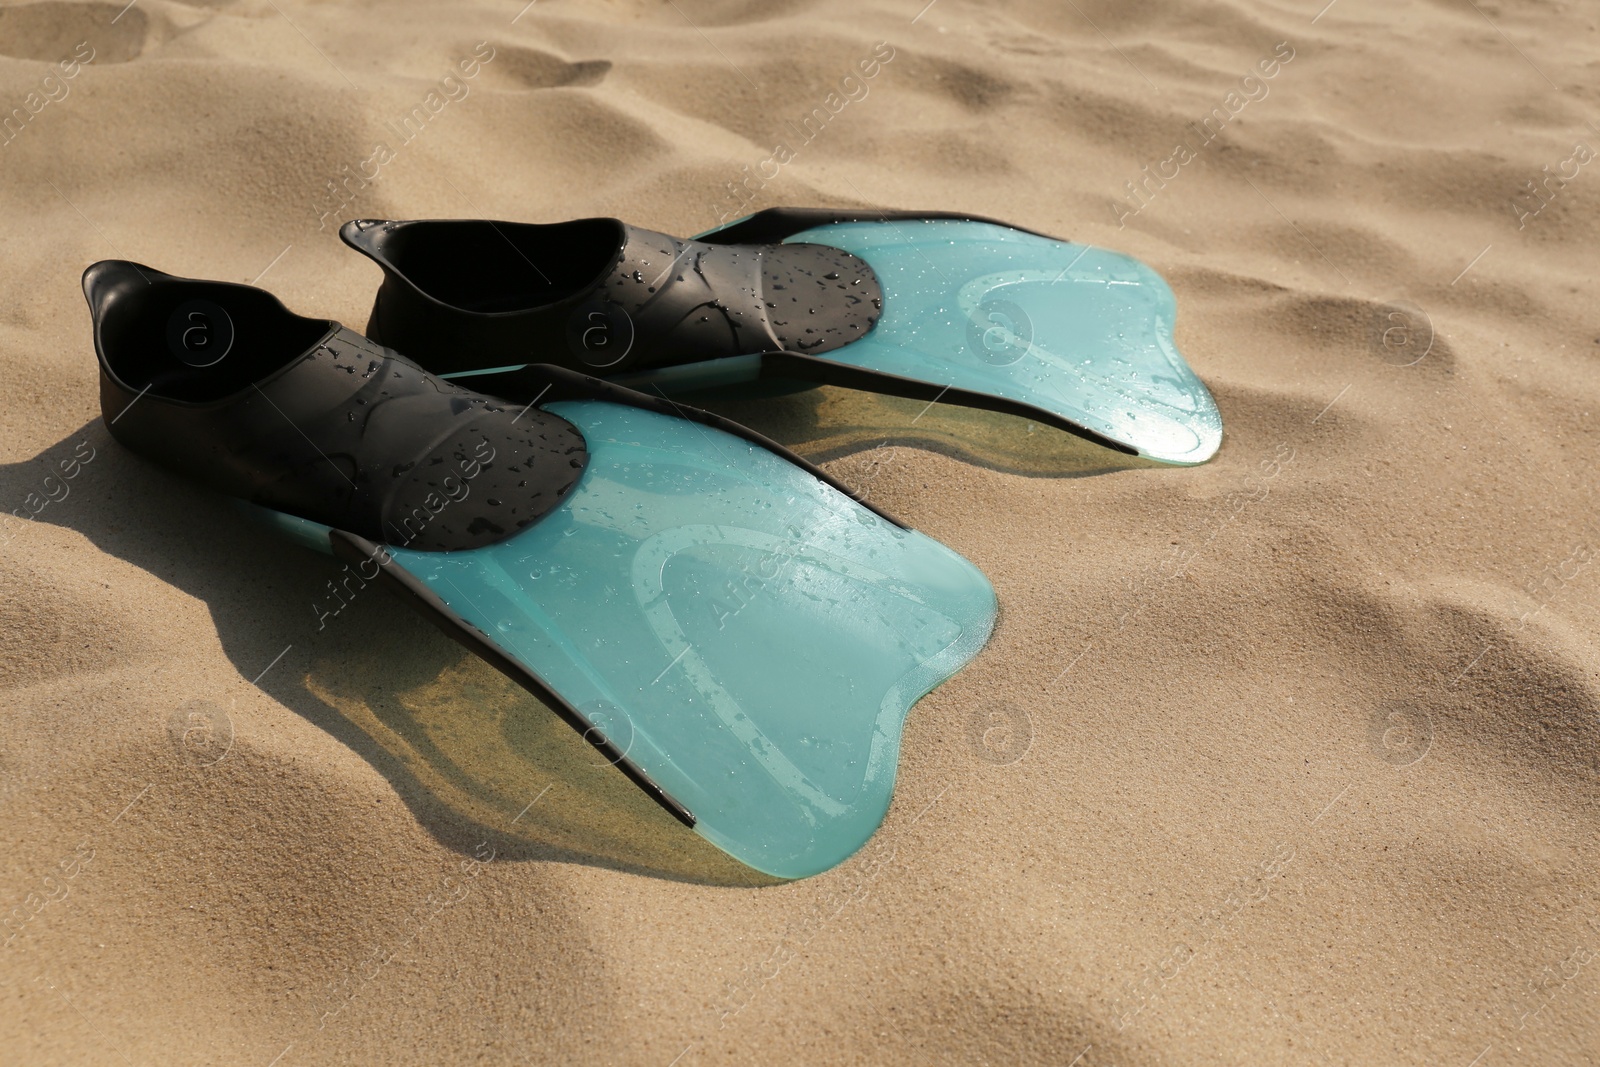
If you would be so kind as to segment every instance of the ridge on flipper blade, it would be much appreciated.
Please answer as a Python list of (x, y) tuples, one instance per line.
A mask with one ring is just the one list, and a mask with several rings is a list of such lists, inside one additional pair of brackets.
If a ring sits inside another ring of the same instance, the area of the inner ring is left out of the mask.
[[(263, 510), (294, 540), (330, 550), (391, 587), (427, 618), (544, 701), (676, 817), (733, 856), (763, 872), (793, 879), (829, 868), (862, 846), (881, 821), (892, 793), (903, 721), (913, 702), (977, 655), (993, 627), (993, 588), (965, 558), (851, 498), (823, 473), (726, 421), (551, 367), (518, 372), (549, 397), (522, 410), (452, 385), (337, 324), (294, 316), (259, 289), (178, 279), (129, 264), (99, 264), (85, 278), (101, 361), (102, 406), (114, 436), (137, 452)], [(176, 355), (173, 322), (238, 345), (214, 358)]]

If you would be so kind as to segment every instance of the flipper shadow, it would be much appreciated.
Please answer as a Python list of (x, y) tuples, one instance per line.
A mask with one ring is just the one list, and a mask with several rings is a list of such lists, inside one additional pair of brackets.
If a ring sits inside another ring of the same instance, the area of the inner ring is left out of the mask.
[(112, 439), (100, 418), (30, 460), (0, 466), (0, 504), (16, 517), (0, 520), (0, 553), (25, 549), (29, 519), (76, 531), (99, 548), (206, 603), (225, 653), (239, 674), (354, 751), (386, 778), (422, 825), (440, 842), (466, 855), (488, 839), (501, 859), (573, 862), (700, 884), (749, 887), (779, 881), (740, 864), (670, 817), (538, 700), (406, 609), (381, 587), (366, 585), (332, 558), (298, 547), (258, 525), (231, 502), (137, 458)]
[(1131, 456), (1019, 416), (834, 387), (779, 387), (756, 394), (749, 385), (684, 394), (680, 399), (684, 404), (704, 408), (757, 430), (812, 462), (822, 463), (887, 445), (903, 445), (931, 451), (995, 471), (1040, 478), (1078, 478), (1130, 469), (1167, 468), (1171, 465)]

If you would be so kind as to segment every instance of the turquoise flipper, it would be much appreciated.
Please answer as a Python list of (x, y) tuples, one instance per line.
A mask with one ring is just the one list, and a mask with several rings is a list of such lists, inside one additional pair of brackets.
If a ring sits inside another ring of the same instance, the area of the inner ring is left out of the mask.
[(385, 271), (368, 330), (405, 348), (437, 374), (462, 377), (484, 392), (526, 403), (504, 371), (524, 359), (557, 364), (649, 393), (685, 393), (714, 387), (749, 386), (751, 396), (819, 384), (1010, 414), (1149, 459), (1172, 464), (1204, 463), (1221, 447), (1221, 417), (1210, 394), (1176, 349), (1174, 293), (1153, 270), (1128, 256), (1027, 231), (994, 220), (932, 212), (769, 208), (686, 241), (609, 218), (534, 224), (464, 220), (352, 221), (340, 235)]
[(991, 586), (969, 562), (925, 536), (891, 527), (777, 457), (732, 436), (665, 416), (593, 401), (570, 401), (547, 406), (580, 427), (591, 450), (588, 469), (569, 499), (536, 525), (509, 540), (470, 553), (428, 553), (391, 548), (392, 556), (510, 654), (536, 671), (697, 818), (696, 831), (752, 867), (782, 877), (803, 877), (834, 865), (865, 843), (886, 812), (896, 770), (900, 730), (911, 704), (970, 660), (987, 640), (996, 608)]
[(1153, 270), (1129, 256), (981, 222), (923, 220), (839, 223), (810, 229), (786, 238), (786, 243), (815, 243), (840, 248), (864, 258), (878, 276), (884, 292), (881, 320), (865, 338), (816, 358), (1016, 400), (1049, 411), (1112, 440), (1132, 446), (1141, 456), (1176, 464), (1203, 463), (1220, 448), (1223, 423), (1212, 397), (1178, 352), (1173, 339), (1176, 305), (1171, 289)]
[(974, 657), (990, 635), (996, 608), (992, 587), (970, 562), (925, 536), (895, 528), (771, 453), (721, 431), (655, 413), (597, 401), (565, 401), (545, 407), (579, 426), (591, 451), (588, 466), (569, 498), (528, 530), (486, 548), (444, 553), (390, 548), (393, 558), (510, 655), (539, 674), (697, 819), (695, 830), (752, 868), (795, 879), (830, 868), (860, 847), (881, 822), (893, 790), (902, 724), (912, 704)]

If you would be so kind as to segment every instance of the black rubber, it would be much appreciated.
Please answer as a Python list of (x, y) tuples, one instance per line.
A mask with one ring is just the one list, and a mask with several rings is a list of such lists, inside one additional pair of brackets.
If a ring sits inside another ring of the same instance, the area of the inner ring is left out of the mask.
[(270, 294), (248, 286), (181, 279), (135, 264), (110, 260), (91, 266), (82, 279), (94, 319), (103, 411), (112, 435), (133, 450), (227, 495), (375, 540), (422, 550), (456, 550), (483, 547), (511, 536), (552, 510), (579, 479), (588, 455), (581, 434), (570, 423), (546, 411), (518, 408), (449, 383), (339, 324), (294, 315)]
[(392, 222), (361, 220), (346, 223), (339, 232), (347, 244), (374, 259), (386, 272), (366, 331), (441, 374), (521, 363), (544, 363), (608, 375), (762, 351), (827, 352), (864, 337), (877, 322), (883, 299), (876, 277), (863, 260), (841, 249), (809, 244), (732, 245), (675, 238), (610, 219), (587, 219), (546, 225), (470, 220)]

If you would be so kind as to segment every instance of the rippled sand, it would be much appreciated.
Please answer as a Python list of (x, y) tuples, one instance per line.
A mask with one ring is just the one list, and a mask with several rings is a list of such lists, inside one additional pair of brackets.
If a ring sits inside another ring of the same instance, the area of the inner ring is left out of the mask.
[[(109, 3), (44, 0), (0, 8), (1, 510), (0, 557), (0, 1060), (19, 1063), (1029, 1063), (1099, 1067), (1170, 1064), (1579, 1064), (1600, 1061), (1600, 648), (1597, 263), (1600, 30), (1581, 4), (1175, 3), (670, 1)], [(989, 573), (1003, 610), (991, 647), (911, 714), (893, 809), (875, 841), (838, 870), (787, 886), (750, 876), (640, 798), (535, 705), (374, 588), (316, 627), (331, 568), (118, 447), (102, 423), (79, 271), (105, 256), (270, 287), (297, 311), (364, 324), (377, 272), (334, 236), (345, 217), (612, 215), (681, 234), (775, 203), (970, 210), (1142, 257), (1174, 286), (1180, 346), (1219, 400), (1228, 436), (1216, 461), (1189, 471), (1138, 463), (1023, 423), (830, 390), (721, 407), (811, 455)]]

